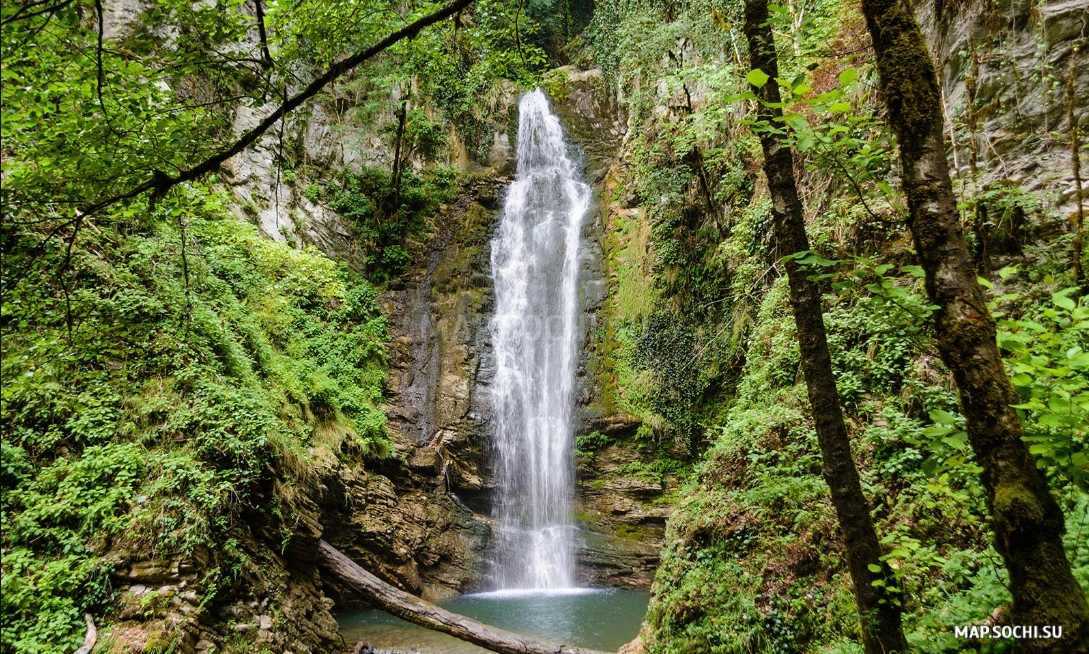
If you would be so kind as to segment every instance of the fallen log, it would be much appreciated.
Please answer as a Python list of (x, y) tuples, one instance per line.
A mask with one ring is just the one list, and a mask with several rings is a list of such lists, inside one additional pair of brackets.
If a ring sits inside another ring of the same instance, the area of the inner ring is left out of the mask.
[(606, 654), (602, 652), (567, 645), (547, 643), (484, 624), (441, 608), (388, 584), (364, 569), (322, 539), (318, 547), (318, 562), (327, 572), (346, 584), (372, 605), (405, 620), (430, 629), (442, 632), (501, 654)]
[(84, 644), (73, 653), (75, 654), (89, 654), (97, 643), (97, 630), (91, 615), (88, 612), (85, 616), (85, 620), (87, 627)]

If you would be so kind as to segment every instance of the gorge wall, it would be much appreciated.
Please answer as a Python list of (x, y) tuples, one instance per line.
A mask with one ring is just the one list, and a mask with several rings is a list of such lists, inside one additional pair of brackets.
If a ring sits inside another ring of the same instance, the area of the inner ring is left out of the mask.
[[(602, 73), (586, 51), (542, 80), (596, 190), (582, 260), (583, 356), (578, 370), (577, 511), (582, 542), (577, 576), (583, 584), (650, 586), (662, 561), (647, 642), (665, 652), (667, 638), (702, 633), (727, 619), (745, 637), (807, 643), (816, 629), (845, 628), (844, 585), (837, 574), (839, 543), (817, 483), (812, 452), (796, 444), (807, 427), (791, 389), (798, 380), (782, 342), (789, 334), (761, 228), (766, 217), (757, 165), (735, 128), (717, 144), (721, 182), (691, 176), (678, 192), (667, 190), (669, 166), (705, 169), (699, 146), (658, 160), (655, 145), (691, 142), (681, 128), (714, 102), (719, 89), (687, 82), (677, 70), (704, 62), (703, 48), (687, 35), (669, 33), (645, 77), (632, 84), (632, 69)], [(117, 546), (109, 554), (118, 600), (109, 620), (112, 651), (222, 652), (257, 647), (292, 654), (343, 649), (332, 613), (359, 600), (314, 568), (314, 549), (322, 537), (391, 584), (435, 600), (480, 588), (491, 541), (488, 389), (494, 375), (486, 327), (494, 301), (488, 267), (491, 236), (512, 165), (515, 88), (506, 85), (487, 99), (493, 135), (487, 156), (473, 155), (451, 127), (446, 152), (409, 158), (417, 172), (439, 163), (456, 166), (467, 180), (429, 216), (426, 234), (409, 242), (407, 271), (387, 281), (377, 297), (390, 334), (383, 410), (393, 450), (389, 457), (370, 457), (314, 446), (299, 478), (284, 470), (266, 470), (255, 498), (233, 526), (235, 554), (231, 579), (209, 576), (221, 564), (202, 548), (185, 560)], [(1029, 3), (918, 3), (941, 68), (962, 190), (1017, 186), (1040, 200), (1018, 237), (992, 232), (984, 238), (996, 269), (1023, 247), (1066, 237), (1076, 206), (1069, 154), (1070, 106), (1084, 112), (1086, 95), (1065, 90), (1089, 88), (1087, 5), (1081, 0), (1041, 5)], [(364, 271), (358, 229), (314, 189), (370, 165), (389, 169), (395, 156), (386, 137), (398, 98), (364, 122), (349, 110), (360, 101), (354, 89), (332, 89), (223, 166), (221, 180), (234, 214), (277, 242), (318, 249), (330, 259)], [(755, 487), (753, 469), (782, 448), (796, 456), (798, 483)], [(123, 36), (139, 18), (141, 2), (105, 2), (109, 38)], [(816, 210), (809, 218), (826, 233), (857, 235), (861, 222), (855, 206), (830, 227)], [(788, 547), (771, 537), (780, 515), (796, 516), (805, 533)], [(672, 242), (655, 229), (673, 202), (685, 243)], [(723, 30), (705, 14), (694, 18), (720, 57)], [(924, 352), (900, 373), (934, 379), (931, 353)], [(732, 410), (738, 397), (775, 400), (763, 413)], [(241, 133), (263, 115), (239, 107), (233, 125)], [(657, 317), (664, 311), (691, 319), (682, 326)], [(715, 119), (739, 117), (737, 107), (720, 107)], [(709, 451), (701, 477), (693, 477), (693, 463)], [(782, 547), (782, 560), (761, 559), (762, 552)], [(828, 181), (806, 172), (813, 193)], [(876, 251), (899, 236), (883, 233)]]
[[(488, 389), (493, 373), (487, 329), (493, 302), (489, 265), (490, 245), (503, 191), (513, 170), (513, 144), (507, 126), (516, 120), (517, 91), (509, 87), (499, 94), (493, 143), (486, 159), (473, 159), (451, 130), (449, 151), (438, 157), (469, 176), (452, 200), (436, 208), (425, 236), (409, 243), (407, 271), (389, 281), (377, 297), (390, 335), (383, 411), (393, 450), (388, 457), (366, 460), (317, 447), (310, 449), (312, 474), (290, 482), (273, 470), (255, 505), (275, 506), (275, 516), (260, 508), (248, 512), (238, 528), (236, 578), (216, 589), (205, 574), (217, 563), (199, 552), (194, 559), (157, 558), (129, 549), (111, 552), (119, 604), (107, 631), (113, 651), (151, 651), (168, 646), (183, 652), (231, 651), (256, 646), (296, 654), (331, 651), (341, 647), (332, 611), (360, 600), (315, 570), (313, 551), (322, 538), (388, 582), (434, 601), (481, 588), (491, 541), (491, 497), (494, 490), (487, 449), (490, 413)], [(222, 167), (222, 180), (237, 218), (256, 224), (268, 238), (300, 248), (315, 247), (333, 260), (363, 271), (357, 227), (310, 189), (344, 173), (390, 165), (394, 154), (382, 131), (397, 119), (392, 109), (362, 122), (352, 118), (352, 92), (320, 97)], [(579, 583), (649, 586), (655, 568), (667, 509), (649, 504), (664, 494), (662, 484), (642, 481), (623, 470), (639, 453), (617, 444), (579, 467), (578, 517), (585, 548), (579, 560)], [(549, 87), (575, 146), (585, 153), (586, 174), (598, 193), (624, 129), (615, 100), (598, 73), (569, 69)], [(597, 313), (608, 293), (602, 245), (603, 213), (596, 209), (587, 224), (580, 285), (585, 312), (580, 326), (586, 343), (600, 326)], [(603, 408), (593, 372), (596, 356), (589, 350), (579, 369), (580, 432), (621, 436), (637, 427), (631, 418)], [(110, 34), (123, 34), (139, 16), (140, 6), (107, 2)], [(234, 130), (242, 133), (264, 116), (241, 106), (235, 113)], [(418, 171), (436, 162), (422, 158), (408, 162)]]

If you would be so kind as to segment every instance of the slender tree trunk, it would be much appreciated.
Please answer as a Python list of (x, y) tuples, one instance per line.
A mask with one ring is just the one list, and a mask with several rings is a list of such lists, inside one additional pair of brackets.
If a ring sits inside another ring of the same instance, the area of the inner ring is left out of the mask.
[(1008, 569), (1013, 600), (1011, 615), (1014, 625), (1062, 625), (1063, 639), (1015, 641), (1022, 652), (1089, 652), (1089, 604), (1073, 576), (1062, 545), (1064, 517), (1022, 440), (1023, 427), (1013, 407), (1020, 399), (1010, 383), (996, 343), (996, 328), (977, 280), (958, 217), (946, 156), (936, 72), (921, 31), (909, 5), (899, 0), (862, 0), (862, 7), (873, 42), (883, 97), (888, 109), (889, 120), (899, 139), (903, 185), (910, 211), (908, 222), (925, 275), (929, 299), (937, 306), (935, 339), (943, 360), (955, 376), (971, 446), (981, 468), (996, 546)]
[(403, 144), (406, 124), (409, 99), (407, 95), (402, 101), (398, 116), (398, 126), (396, 131), (394, 159), (393, 161), (391, 185), (393, 189), (393, 201), (390, 210), (391, 214), (398, 210), (401, 200), (401, 182), (405, 156)]
[[(790, 290), (791, 302), (797, 328), (803, 370), (822, 457), (822, 468), (844, 538), (848, 563), (861, 623), (866, 654), (888, 654), (905, 651), (900, 609), (875, 582), (892, 577), (880, 559), (880, 546), (855, 465), (838, 395), (828, 347), (819, 288), (799, 266), (794, 257), (785, 260)], [(809, 250), (802, 208), (796, 184), (792, 151), (775, 135), (765, 132), (760, 135), (764, 156), (764, 169), (773, 203), (772, 213), (774, 238), (782, 252), (790, 254)], [(782, 114), (780, 109), (767, 106), (782, 101), (775, 78), (779, 76), (776, 50), (768, 20), (768, 0), (746, 0), (744, 29), (749, 45), (752, 68), (761, 70), (771, 78), (764, 86), (753, 90), (762, 102), (759, 109), (760, 120), (771, 122)]]
[(1084, 212), (1082, 180), (1081, 175), (1079, 120), (1075, 110), (1077, 97), (1076, 88), (1076, 73), (1077, 69), (1072, 62), (1067, 87), (1068, 118), (1070, 123), (1071, 143), (1071, 161), (1075, 182), (1075, 194), (1076, 210), (1073, 245), (1075, 281), (1079, 288), (1079, 294), (1084, 295), (1089, 294), (1089, 286), (1086, 282), (1083, 257), (1084, 227)]

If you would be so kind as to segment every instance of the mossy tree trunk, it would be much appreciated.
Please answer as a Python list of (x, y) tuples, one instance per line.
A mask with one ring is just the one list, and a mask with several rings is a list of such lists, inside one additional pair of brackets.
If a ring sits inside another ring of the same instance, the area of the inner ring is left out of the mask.
[(883, 98), (900, 146), (903, 186), (909, 207), (908, 223), (926, 278), (926, 288), (931, 301), (937, 306), (935, 336), (942, 358), (953, 374), (966, 420), (970, 444), (981, 468), (996, 545), (1008, 568), (1013, 601), (1011, 616), (1014, 625), (1063, 625), (1063, 639), (1016, 641), (1022, 652), (1089, 652), (1089, 604), (1073, 576), (1063, 548), (1064, 517), (1022, 440), (1023, 427), (1013, 406), (1020, 400), (1009, 380), (996, 343), (996, 326), (987, 308), (961, 228), (947, 163), (937, 75), (922, 33), (909, 4), (896, 0), (862, 0), (862, 8), (873, 42)]
[[(867, 654), (886, 654), (905, 651), (899, 607), (888, 597), (883, 587), (873, 583), (892, 576), (880, 559), (881, 551), (868, 504), (862, 490), (842, 412), (826, 336), (820, 290), (794, 258), (786, 258), (785, 263), (790, 289), (791, 303), (797, 327), (802, 367), (822, 457), (822, 468), (842, 532)], [(788, 255), (809, 250), (802, 207), (796, 184), (792, 151), (778, 135), (763, 131), (760, 135), (764, 156), (764, 167), (773, 204), (773, 236), (780, 250)], [(770, 27), (767, 0), (746, 0), (744, 29), (749, 45), (752, 68), (761, 70), (771, 78), (765, 85), (753, 89), (761, 101), (758, 120), (770, 125), (783, 113), (776, 105), (781, 99), (776, 79), (779, 75), (777, 56)]]

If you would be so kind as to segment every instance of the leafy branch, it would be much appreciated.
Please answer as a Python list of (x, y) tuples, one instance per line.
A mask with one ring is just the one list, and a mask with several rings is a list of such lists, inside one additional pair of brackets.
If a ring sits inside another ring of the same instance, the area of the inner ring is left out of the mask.
[(195, 180), (215, 170), (223, 163), (244, 150), (258, 139), (283, 117), (316, 95), (329, 84), (395, 44), (407, 38), (413, 38), (423, 29), (456, 14), (471, 4), (474, 0), (456, 0), (444, 8), (424, 17), (393, 33), (367, 49), (360, 51), (330, 66), (325, 73), (318, 77), (300, 92), (288, 99), (256, 126), (242, 135), (228, 147), (173, 177), (157, 169), (149, 179), (126, 191), (80, 208), (78, 214), (89, 215), (123, 200), (135, 197), (149, 191), (159, 196), (178, 184)]

